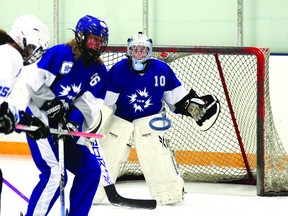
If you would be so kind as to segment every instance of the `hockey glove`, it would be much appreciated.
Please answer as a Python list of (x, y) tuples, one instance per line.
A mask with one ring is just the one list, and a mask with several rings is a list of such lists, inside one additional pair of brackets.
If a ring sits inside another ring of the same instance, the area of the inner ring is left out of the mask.
[(198, 98), (191, 98), (191, 99), (187, 101), (185, 107), (190, 114), (196, 122), (200, 120), (204, 115), (206, 112), (205, 106), (205, 102), (202, 99)]
[(194, 90), (190, 89), (192, 90), (182, 99), (177, 103), (175, 105), (176, 108), (175, 113), (179, 113), (183, 115), (190, 116), (195, 120), (201, 131), (206, 131), (212, 127), (216, 121), (219, 115), (221, 106), (219, 101), (215, 95), (205, 95), (200, 97), (196, 94)]
[(49, 128), (39, 119), (24, 112), (25, 111), (20, 111), (20, 119), (21, 117), (20, 123), (24, 125), (31, 126), (37, 126), (38, 128), (37, 130), (33, 131), (26, 131), (26, 134), (32, 139), (36, 140), (44, 138), (47, 138), (50, 132)]
[[(64, 128), (62, 129), (69, 131), (78, 131), (79, 126), (76, 122), (70, 121), (68, 121), (64, 126)], [(64, 143), (69, 143), (73, 142), (74, 136), (60, 136), (62, 139), (63, 137)], [(57, 138), (59, 139), (59, 137)]]
[(175, 104), (176, 108), (175, 113), (180, 113), (180, 114), (192, 117), (196, 122), (202, 118), (206, 111), (204, 107), (205, 107), (205, 102), (200, 98), (198, 96), (194, 90), (192, 88), (189, 93), (182, 99), (177, 103)]
[[(64, 130), (71, 131), (78, 131), (79, 126), (76, 122), (70, 121), (67, 122), (67, 123), (63, 125), (62, 129)], [(74, 137), (75, 136), (70, 136), (58, 134), (59, 135), (55, 134), (53, 136), (54, 142), (55, 140), (57, 144), (57, 142), (60, 138), (64, 138), (63, 139), (65, 143), (68, 142), (72, 142), (72, 140)], [(59, 129), (60, 131), (60, 128)]]
[(214, 95), (205, 95), (199, 98), (205, 101), (205, 109), (206, 111), (204, 115), (200, 120), (196, 121), (197, 125), (199, 126), (201, 131), (206, 131), (212, 127), (216, 121), (220, 113), (221, 106), (219, 101), (217, 97)]
[(68, 121), (65, 126), (67, 127), (65, 128), (69, 131), (78, 131), (79, 126), (76, 122), (70, 121)]
[(15, 129), (15, 118), (13, 114), (9, 108), (8, 104), (7, 102), (3, 102), (0, 106), (0, 132), (3, 133), (8, 134), (12, 133)]
[(48, 118), (50, 127), (54, 128), (58, 128), (58, 124), (61, 123), (65, 122), (65, 109), (63, 104), (61, 100), (57, 98), (54, 98), (56, 99), (50, 101), (46, 101), (40, 109), (45, 111)]

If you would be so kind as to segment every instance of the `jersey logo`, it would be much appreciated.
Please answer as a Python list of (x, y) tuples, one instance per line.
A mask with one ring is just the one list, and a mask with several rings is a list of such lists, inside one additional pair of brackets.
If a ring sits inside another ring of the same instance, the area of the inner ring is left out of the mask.
[(64, 61), (62, 64), (61, 68), (60, 69), (60, 74), (64, 75), (62, 74), (68, 74), (73, 66), (75, 64), (73, 62), (69, 62), (65, 61), (67, 62)]
[(63, 91), (59, 92), (59, 96), (62, 97), (66, 97), (68, 100), (73, 101), (76, 97), (81, 91), (81, 82), (78, 87), (74, 84), (65, 86), (61, 85), (62, 90)]
[(134, 109), (135, 113), (138, 111), (142, 112), (145, 109), (153, 105), (151, 102), (152, 98), (153, 97), (148, 95), (150, 94), (146, 91), (146, 87), (143, 91), (140, 90), (136, 90), (136, 93), (127, 96), (130, 98), (130, 105), (131, 103)]

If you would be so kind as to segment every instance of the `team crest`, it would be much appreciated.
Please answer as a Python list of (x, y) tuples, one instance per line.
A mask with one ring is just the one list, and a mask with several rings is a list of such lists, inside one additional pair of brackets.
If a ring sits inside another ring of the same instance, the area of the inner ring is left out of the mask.
[(152, 98), (146, 90), (146, 87), (143, 91), (141, 90), (137, 90), (136, 93), (127, 96), (130, 98), (130, 105), (131, 103), (133, 107), (135, 112), (140, 111), (140, 112), (154, 104), (151, 103)]
[(62, 90), (63, 91), (59, 92), (59, 97), (66, 97), (69, 101), (73, 101), (76, 97), (81, 91), (81, 84), (80, 82), (79, 86), (78, 86), (74, 84), (65, 86), (63, 85), (61, 85)]

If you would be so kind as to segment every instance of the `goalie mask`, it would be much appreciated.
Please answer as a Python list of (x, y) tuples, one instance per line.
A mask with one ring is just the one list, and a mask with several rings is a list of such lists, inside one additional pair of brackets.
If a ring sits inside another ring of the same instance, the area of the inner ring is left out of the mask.
[(152, 52), (152, 44), (153, 46), (152, 40), (145, 35), (141, 32), (140, 32), (136, 35), (135, 35), (128, 39), (127, 43), (128, 41), (127, 53), (129, 57), (132, 61), (132, 66), (134, 70), (138, 71), (142, 71), (144, 70), (148, 60), (151, 58)]
[(82, 50), (82, 54), (85, 60), (89, 62), (92, 62), (98, 58), (105, 50), (108, 44), (108, 38), (109, 34), (108, 32), (108, 28), (105, 22), (99, 19), (89, 15), (86, 15), (79, 20), (76, 26), (75, 34), (75, 38), (77, 42)]
[(14, 41), (14, 42), (18, 44), (22, 51), (21, 55), (22, 55), (24, 61), (24, 65), (28, 65), (33, 63), (37, 61), (42, 55), (44, 51), (48, 48), (49, 40), (49, 32), (47, 27), (36, 17), (32, 15), (29, 14), (18, 17), (13, 24), (8, 34)]

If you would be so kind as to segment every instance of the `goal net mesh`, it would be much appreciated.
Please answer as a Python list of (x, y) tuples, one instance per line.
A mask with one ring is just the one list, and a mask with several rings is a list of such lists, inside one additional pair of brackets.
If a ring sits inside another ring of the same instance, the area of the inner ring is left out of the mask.
[[(185, 181), (218, 182), (235, 182), (251, 184), (257, 184), (257, 195), (287, 195), (288, 187), (288, 166), (287, 153), (280, 140), (275, 127), (269, 99), (269, 49), (226, 47), (192, 47), (180, 48), (155, 47), (152, 56), (168, 63), (184, 86), (189, 90), (193, 88), (199, 95), (215, 94), (221, 103), (221, 111), (218, 119), (211, 129), (204, 132), (199, 130), (192, 118), (173, 113), (168, 111), (167, 116), (172, 122), (172, 126), (167, 132), (167, 137), (176, 159), (177, 164)], [(128, 160), (121, 165), (121, 169), (118, 177), (129, 176), (142, 176), (142, 171), (137, 156), (132, 137), (131, 142), (132, 148)], [(126, 47), (109, 47), (107, 51), (102, 57), (108, 69), (115, 63), (125, 57)]]

